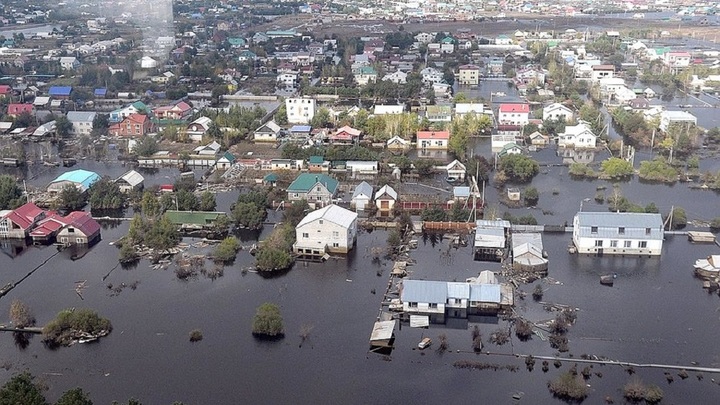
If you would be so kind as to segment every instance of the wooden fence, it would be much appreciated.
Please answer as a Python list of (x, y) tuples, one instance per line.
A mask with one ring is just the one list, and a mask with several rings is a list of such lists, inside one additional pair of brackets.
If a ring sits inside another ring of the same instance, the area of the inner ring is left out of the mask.
[(428, 230), (467, 230), (467, 231), (475, 229), (475, 223), (461, 222), (454, 222), (450, 221), (444, 222), (438, 222), (425, 221), (423, 224), (423, 229)]

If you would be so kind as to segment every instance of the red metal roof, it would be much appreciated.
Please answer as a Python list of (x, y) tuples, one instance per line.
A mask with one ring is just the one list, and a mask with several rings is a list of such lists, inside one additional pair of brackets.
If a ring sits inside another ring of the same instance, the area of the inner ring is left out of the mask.
[(22, 112), (27, 112), (32, 113), (33, 109), (33, 105), (31, 104), (9, 104), (8, 107), (8, 114), (13, 115), (18, 115), (24, 113)]
[(67, 224), (79, 230), (86, 236), (90, 236), (100, 231), (100, 226), (98, 222), (91, 217), (90, 213), (83, 211), (74, 211), (67, 215), (64, 219)]
[(530, 109), (529, 108), (529, 104), (513, 103), (515, 104), (501, 104), (498, 110), (502, 113), (509, 113), (513, 112), (520, 113), (529, 113)]
[(418, 140), (425, 139), (445, 139), (445, 140), (449, 139), (450, 135), (449, 131), (418, 131), (417, 134), (417, 138)]

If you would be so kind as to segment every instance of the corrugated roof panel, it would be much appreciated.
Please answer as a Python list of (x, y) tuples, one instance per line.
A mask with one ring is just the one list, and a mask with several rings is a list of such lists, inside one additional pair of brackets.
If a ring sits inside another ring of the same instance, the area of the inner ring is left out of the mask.
[(445, 304), (447, 300), (447, 283), (439, 281), (415, 280), (405, 279), (407, 280), (403, 280), (403, 286), (401, 294), (401, 300), (404, 302), (408, 302)]
[(501, 286), (498, 284), (475, 284), (470, 286), (470, 301), (473, 302), (495, 303), (499, 304), (501, 300)]

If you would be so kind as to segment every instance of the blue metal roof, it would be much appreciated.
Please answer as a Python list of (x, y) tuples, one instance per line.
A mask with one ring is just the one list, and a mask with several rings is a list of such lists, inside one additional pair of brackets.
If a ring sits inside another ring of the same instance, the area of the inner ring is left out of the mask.
[(99, 96), (105, 96), (107, 93), (107, 89), (105, 88), (99, 88), (94, 90), (94, 95)]
[(403, 286), (401, 296), (401, 301), (406, 302), (431, 303), (442, 304), (446, 303), (447, 297), (447, 282), (437, 281), (415, 280), (405, 279), (407, 280), (403, 280)]
[(51, 86), (48, 93), (51, 96), (69, 96), (72, 90), (72, 86)]
[(290, 132), (310, 132), (312, 127), (308, 125), (295, 125), (290, 128)]
[(68, 181), (80, 184), (86, 189), (90, 187), (94, 182), (98, 181), (101, 177), (97, 173), (85, 170), (80, 169), (77, 170), (66, 172), (62, 174), (50, 183), (57, 183), (55, 182)]

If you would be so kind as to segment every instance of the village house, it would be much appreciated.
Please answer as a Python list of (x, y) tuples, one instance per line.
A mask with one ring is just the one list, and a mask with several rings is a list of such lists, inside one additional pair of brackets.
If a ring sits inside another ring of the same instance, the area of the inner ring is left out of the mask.
[(117, 110), (112, 111), (109, 115), (109, 122), (116, 123), (121, 121), (127, 117), (133, 114), (139, 114), (148, 112), (147, 106), (141, 101), (136, 101), (128, 106)]
[(272, 120), (267, 122), (255, 130), (253, 137), (254, 142), (277, 142), (280, 134), (281, 128)]
[(373, 67), (369, 66), (363, 66), (358, 69), (354, 72), (354, 76), (355, 80), (358, 85), (363, 86), (377, 81), (377, 71)]
[(61, 57), (59, 60), (60, 66), (62, 70), (74, 70), (80, 67), (80, 63), (76, 57), (71, 56), (69, 57)]
[(668, 66), (672, 68), (685, 68), (690, 65), (691, 57), (690, 53), (686, 52), (666, 52), (664, 55), (663, 62)]
[(144, 184), (144, 178), (141, 174), (134, 170), (130, 170), (114, 181), (118, 186), (121, 192), (128, 193), (142, 189)]
[(529, 117), (530, 109), (528, 104), (520, 103), (515, 103), (509, 104), (505, 103), (499, 105), (498, 125), (501, 127), (508, 127), (521, 128), (529, 123)]
[(500, 261), (506, 252), (507, 246), (507, 242), (511, 225), (509, 221), (501, 220), (477, 220), (475, 234), (473, 249), (475, 260), (494, 261)]
[(70, 134), (78, 136), (86, 135), (90, 135), (93, 129), (93, 123), (97, 113), (95, 112), (73, 111), (69, 111), (67, 114), (67, 119), (72, 125), (70, 132)]
[(591, 79), (593, 82), (597, 82), (602, 79), (613, 78), (615, 73), (615, 65), (596, 65), (592, 67)]
[(12, 94), (12, 87), (8, 85), (0, 85), (0, 99), (2, 99), (9, 98)]
[(54, 212), (47, 212), (47, 216), (43, 219), (37, 222), (37, 224), (31, 230), (29, 235), (34, 243), (40, 243), (40, 244), (52, 242), (56, 237), (59, 231), (68, 224), (63, 216)]
[(576, 213), (573, 222), (573, 242), (578, 253), (629, 255), (640, 255), (657, 256), (661, 254), (664, 236), (663, 220), (660, 214), (643, 213), (587, 212), (581, 212)]
[(574, 113), (571, 109), (564, 105), (559, 103), (553, 103), (543, 108), (543, 120), (552, 120), (557, 121), (561, 119), (568, 123), (572, 121), (574, 117)]
[(565, 127), (565, 132), (558, 134), (558, 146), (563, 147), (586, 148), (595, 148), (596, 146), (597, 137), (585, 122), (580, 122), (578, 125)]
[(308, 171), (311, 173), (328, 173), (330, 169), (330, 162), (326, 160), (321, 156), (314, 155), (308, 158)]
[(426, 108), (425, 118), (429, 121), (433, 123), (438, 122), (444, 122), (448, 123), (452, 121), (452, 107), (449, 105), (428, 105)]
[(213, 141), (208, 144), (195, 147), (192, 153), (199, 156), (217, 156), (222, 148), (222, 145), (216, 141)]
[(321, 258), (327, 253), (337, 253), (346, 254), (355, 246), (357, 234), (357, 213), (351, 211), (333, 204), (309, 213), (296, 225), (296, 241), (293, 246), (293, 251), (302, 257)]
[(455, 117), (461, 118), (466, 115), (470, 114), (476, 117), (483, 115), (487, 115), (491, 118), (493, 117), (493, 113), (491, 109), (486, 109), (483, 103), (455, 103)]
[(548, 145), (550, 140), (549, 136), (543, 134), (537, 131), (535, 131), (529, 135), (530, 144), (535, 146), (542, 147), (546, 146)]
[(292, 124), (307, 124), (311, 121), (315, 114), (316, 104), (316, 100), (308, 97), (303, 97), (301, 98), (287, 98), (285, 101), (288, 122)]
[(73, 90), (71, 86), (51, 86), (48, 90), (48, 94), (52, 99), (57, 100), (69, 100)]
[(386, 141), (386, 147), (390, 150), (395, 150), (402, 151), (406, 150), (410, 148), (410, 141), (406, 140), (399, 136), (396, 135)]
[(479, 84), (480, 76), (480, 67), (476, 65), (469, 64), (467, 65), (463, 65), (459, 67), (459, 71), (458, 78), (459, 84), (464, 85), (475, 85)]
[(15, 118), (19, 116), (24, 113), (27, 113), (31, 115), (35, 115), (35, 110), (33, 104), (26, 103), (20, 104), (12, 103), (8, 105), (7, 111), (7, 115), (11, 117)]
[(524, 148), (520, 146), (517, 143), (513, 142), (512, 143), (508, 143), (503, 146), (497, 153), (497, 157), (500, 158), (507, 155), (519, 155), (525, 152)]
[(688, 112), (682, 111), (662, 111), (660, 115), (660, 122), (659, 127), (663, 132), (667, 131), (670, 126), (675, 123), (679, 123), (693, 126), (697, 125), (697, 118), (692, 114)]
[(101, 228), (98, 222), (92, 218), (90, 213), (82, 211), (75, 211), (66, 216), (63, 220), (68, 224), (59, 231), (56, 237), (57, 242), (68, 245), (92, 245), (100, 239), (100, 232)]
[(373, 187), (367, 182), (364, 181), (356, 186), (350, 201), (350, 206), (357, 211), (364, 211), (371, 204), (373, 197)]
[(360, 139), (361, 134), (361, 130), (355, 129), (349, 126), (343, 126), (329, 136), (328, 139), (331, 144), (345, 144), (347, 145), (357, 143)]
[(153, 113), (157, 119), (161, 119), (180, 120), (184, 119), (192, 113), (193, 109), (188, 103), (182, 101), (172, 105), (164, 106), (159, 107), (153, 110)]
[(322, 207), (332, 203), (332, 200), (337, 193), (339, 182), (335, 179), (324, 174), (302, 173), (287, 187), (288, 201), (298, 201), (303, 200), (307, 201), (310, 206), (315, 208)]
[(449, 131), (418, 131), (416, 135), (417, 139), (417, 149), (428, 149), (447, 150), (449, 141), (450, 135)]
[(404, 84), (407, 82), (407, 78), (408, 74), (402, 71), (398, 70), (398, 71), (386, 75), (381, 79), (384, 81), (389, 81), (396, 84)]
[(231, 168), (235, 163), (237, 159), (235, 157), (230, 151), (226, 151), (216, 162), (216, 168), (219, 170), (227, 170)]
[(517, 232), (512, 234), (512, 244), (513, 268), (515, 271), (528, 272), (546, 272), (548, 268), (548, 261), (546, 253), (543, 249), (542, 235), (539, 233), (521, 233)]
[(23, 239), (27, 237), (35, 224), (46, 216), (46, 212), (32, 202), (29, 202), (5, 214), (0, 220), (0, 238)]
[(511, 38), (507, 35), (503, 34), (496, 36), (495, 43), (497, 45), (504, 45), (502, 46), (512, 45), (512, 38)]
[(465, 181), (466, 171), (466, 166), (462, 163), (459, 160), (455, 159), (444, 167), (445, 172), (446, 171), (448, 179), (453, 179), (461, 181)]
[(148, 134), (151, 130), (152, 124), (147, 115), (139, 114), (131, 114), (118, 123), (114, 124), (109, 127), (109, 133), (111, 136), (124, 137), (130, 137), (137, 138)]
[(200, 142), (210, 128), (212, 121), (209, 117), (202, 116), (198, 118), (189, 124), (185, 127), (185, 132), (188, 138), (189, 139), (194, 142)]
[(78, 170), (66, 172), (58, 176), (48, 185), (46, 190), (52, 195), (55, 195), (61, 192), (63, 188), (69, 185), (76, 187), (79, 190), (84, 193), (90, 188), (90, 186), (100, 179), (100, 177), (97, 173), (80, 169)]
[(392, 217), (392, 212), (398, 199), (398, 194), (392, 187), (388, 185), (383, 185), (375, 194), (374, 198), (376, 207), (378, 211), (377, 215), (383, 217)]

